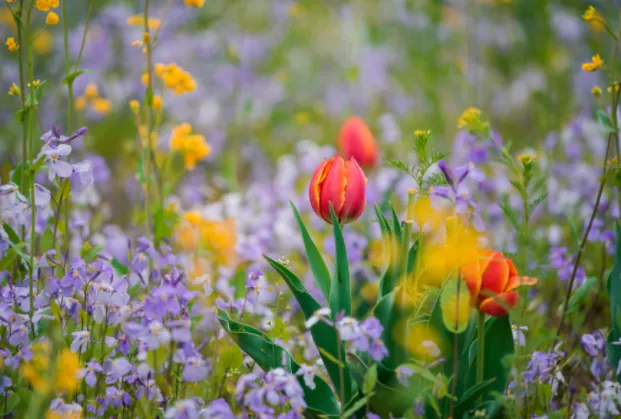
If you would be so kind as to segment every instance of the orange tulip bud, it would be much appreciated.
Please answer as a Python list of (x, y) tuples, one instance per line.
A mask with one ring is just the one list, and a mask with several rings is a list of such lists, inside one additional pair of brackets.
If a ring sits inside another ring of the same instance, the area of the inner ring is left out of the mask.
[(372, 167), (377, 163), (379, 152), (374, 137), (369, 128), (361, 118), (357, 117), (351, 117), (344, 122), (341, 128), (339, 135), (339, 142), (340, 154), (347, 160), (354, 158), (363, 168)]
[(325, 159), (316, 170), (311, 180), (309, 191), (309, 197), (313, 210), (322, 218), (329, 223), (331, 223), (329, 204), (331, 203), (339, 223), (343, 224), (353, 221), (359, 217), (365, 209), (366, 197), (365, 193), (367, 180), (362, 170), (354, 158), (346, 162), (338, 155), (329, 160)]
[(480, 259), (466, 264), (461, 268), (461, 274), (468, 286), (470, 292), (472, 305), (482, 312), (491, 316), (506, 316), (510, 308), (517, 306), (518, 298), (517, 288), (524, 285), (532, 285), (536, 283), (535, 279), (519, 277), (516, 269), (511, 259), (505, 258), (501, 252), (494, 252), (490, 250), (485, 250)]

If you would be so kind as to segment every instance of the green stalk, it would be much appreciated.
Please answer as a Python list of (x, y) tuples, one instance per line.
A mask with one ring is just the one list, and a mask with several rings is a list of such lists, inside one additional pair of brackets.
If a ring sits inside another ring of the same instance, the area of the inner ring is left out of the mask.
[(34, 259), (36, 232), (35, 226), (36, 224), (36, 210), (34, 188), (34, 174), (33, 170), (35, 158), (33, 141), (35, 120), (34, 115), (36, 109), (35, 102), (34, 71), (33, 58), (31, 40), (31, 16), (34, 0), (31, 0), (27, 14), (25, 38), (28, 40), (28, 62), (30, 85), (30, 105), (28, 114), (29, 118), (29, 158), (30, 162), (29, 167), (29, 172), (31, 177), (30, 188), (31, 214), (30, 248), (29, 283), (29, 311), (31, 331), (33, 339), (35, 338), (35, 332), (33, 320), (34, 300), (34, 291), (33, 287), (34, 275)]
[[(24, 110), (26, 106), (26, 101), (25, 97), (26, 87), (24, 71), (24, 60), (23, 53), (24, 49), (23, 44), (23, 28), (22, 21), (24, 0), (20, 0), (19, 11), (17, 15), (20, 21), (16, 21), (18, 44), (22, 47), (19, 51), (19, 78), (21, 95), (20, 96), (22, 107)], [(22, 160), (21, 183), (22, 194), (25, 194), (24, 186), (25, 176), (25, 171), (28, 153), (27, 146), (28, 148), (27, 141), (28, 123), (25, 117), (22, 120)], [(22, 228), (22, 241), (24, 238), (26, 229)]]
[(145, 103), (146, 110), (145, 115), (147, 131), (147, 149), (145, 165), (145, 175), (146, 179), (145, 196), (146, 224), (147, 236), (151, 235), (151, 216), (150, 199), (151, 180), (152, 146), (151, 139), (152, 131), (151, 124), (153, 104), (153, 80), (152, 57), (152, 46), (150, 33), (148, 24), (149, 16), (149, 0), (145, 0), (144, 11), (144, 24), (146, 56), (147, 74), (148, 78), (147, 97)]
[[(71, 74), (71, 63), (69, 54), (68, 33), (68, 21), (67, 17), (66, 4), (67, 0), (61, 0), (61, 9), (63, 24), (63, 38), (64, 46), (65, 68), (66, 78)], [(68, 98), (67, 131), (70, 134), (72, 130), (73, 116), (74, 107), (73, 104), (74, 103), (73, 96), (73, 82), (68, 79), (67, 80)]]
[(478, 316), (478, 338), (477, 345), (478, 353), (477, 358), (476, 381), (477, 385), (483, 382), (484, 378), (484, 349), (485, 327), (485, 314), (479, 311)]

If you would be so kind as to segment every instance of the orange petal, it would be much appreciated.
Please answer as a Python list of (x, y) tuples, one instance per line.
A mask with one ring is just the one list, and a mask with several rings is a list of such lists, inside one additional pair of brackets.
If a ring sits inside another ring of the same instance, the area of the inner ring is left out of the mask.
[(522, 276), (515, 276), (510, 278), (505, 291), (509, 291), (525, 286), (532, 286), (538, 284), (538, 279), (530, 277)]
[(509, 292), (500, 294), (494, 298), (490, 297), (483, 300), (479, 308), (480, 311), (491, 316), (506, 316), (508, 313), (507, 309), (513, 308), (517, 305), (518, 299), (518, 293), (515, 291), (511, 291)]
[(469, 289), (471, 296), (471, 302), (476, 303), (480, 290), (482, 282), (482, 277), (481, 273), (480, 264), (478, 260), (464, 264), (461, 269), (461, 274), (467, 285)]
[(482, 284), (480, 293), (479, 302), (488, 297), (501, 294), (504, 291), (509, 279), (509, 266), (501, 252), (497, 252), (492, 255), (482, 276)]
[(354, 158), (353, 158), (345, 163), (346, 184), (345, 191), (345, 201), (340, 213), (339, 221), (343, 223), (351, 222), (359, 217), (364, 211), (366, 203), (366, 195), (365, 193), (367, 180), (362, 170)]
[(360, 117), (351, 117), (343, 124), (339, 133), (339, 146), (342, 156), (347, 160), (355, 158), (362, 167), (370, 167), (376, 164), (378, 157), (378, 152), (376, 143), (373, 135), (366, 123)]
[(327, 175), (324, 182), (320, 185), (320, 213), (322, 218), (327, 221), (331, 220), (329, 205), (331, 203), (335, 213), (339, 219), (345, 200), (346, 177), (345, 172), (345, 161), (338, 155), (331, 159), (332, 164), (326, 169)]
[(320, 193), (322, 184), (325, 180), (333, 159), (330, 160), (324, 159), (315, 171), (311, 180), (309, 188), (309, 200), (313, 209), (315, 213), (321, 216), (320, 207)]

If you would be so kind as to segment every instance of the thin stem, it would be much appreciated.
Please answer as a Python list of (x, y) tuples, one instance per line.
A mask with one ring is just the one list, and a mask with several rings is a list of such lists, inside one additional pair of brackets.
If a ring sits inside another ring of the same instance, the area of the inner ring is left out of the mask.
[(149, 19), (149, 0), (145, 0), (144, 11), (144, 42), (146, 50), (147, 79), (147, 98), (145, 106), (146, 110), (145, 122), (147, 129), (147, 149), (145, 167), (145, 175), (146, 179), (145, 196), (146, 225), (147, 235), (151, 234), (151, 211), (150, 204), (151, 182), (152, 144), (152, 129), (151, 125), (153, 104), (153, 80), (152, 57), (152, 45), (150, 31), (148, 23)]
[[(613, 139), (618, 141), (616, 129), (616, 125), (614, 132), (609, 133), (606, 151), (602, 167), (602, 175), (593, 210), (588, 224), (581, 241), (572, 271), (572, 274), (568, 283), (563, 309), (556, 333), (556, 338), (559, 337), (567, 312), (569, 301), (582, 255), (584, 249), (590, 232), (597, 214), (604, 188), (606, 183), (607, 161), (611, 151)], [(616, 92), (616, 97), (613, 104), (612, 113), (616, 114), (619, 101), (620, 92)], [(613, 85), (613, 92), (615, 89)]]
[(479, 384), (483, 382), (484, 378), (484, 354), (485, 322), (485, 314), (479, 311), (478, 316), (478, 336), (477, 347), (478, 351), (477, 360), (476, 379), (476, 383)]
[(29, 170), (31, 178), (30, 187), (31, 218), (30, 235), (30, 247), (29, 284), (29, 312), (32, 337), (35, 338), (35, 332), (33, 319), (34, 305), (34, 291), (33, 287), (34, 277), (34, 259), (36, 232), (36, 213), (34, 179), (34, 175), (33, 170), (35, 157), (34, 152), (34, 146), (33, 142), (35, 117), (34, 116), (36, 108), (35, 101), (34, 70), (31, 37), (31, 16), (34, 0), (31, 0), (27, 14), (25, 38), (28, 40), (28, 62), (30, 86), (29, 92), (30, 94), (30, 105), (28, 114), (29, 118), (28, 127), (29, 125)]
[(94, 3), (94, 1), (90, 0), (89, 7), (85, 23), (84, 30), (81, 42), (80, 48), (74, 67), (74, 72), (78, 70), (81, 59), (84, 49), (90, 21)]
[[(66, 78), (71, 74), (71, 64), (69, 52), (68, 27), (67, 9), (66, 4), (68, 0), (61, 0), (61, 9), (63, 24), (63, 36), (64, 48), (65, 68)], [(67, 128), (67, 132), (71, 132), (72, 129), (74, 105), (73, 94), (73, 83), (67, 79), (68, 99)], [(66, 226), (67, 230), (68, 226)]]

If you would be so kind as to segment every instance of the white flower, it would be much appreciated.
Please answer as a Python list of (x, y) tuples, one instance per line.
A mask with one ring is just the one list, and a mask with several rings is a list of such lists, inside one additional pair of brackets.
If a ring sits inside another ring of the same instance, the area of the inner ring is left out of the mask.
[(331, 316), (331, 309), (327, 307), (318, 309), (314, 312), (312, 316), (307, 319), (304, 326), (308, 329), (312, 327), (320, 321), (320, 320), (329, 323), (327, 316)]

